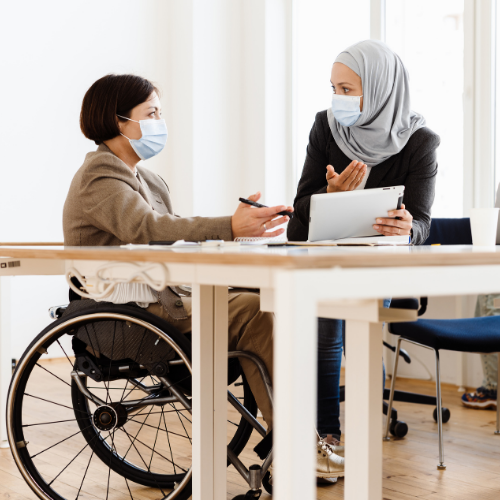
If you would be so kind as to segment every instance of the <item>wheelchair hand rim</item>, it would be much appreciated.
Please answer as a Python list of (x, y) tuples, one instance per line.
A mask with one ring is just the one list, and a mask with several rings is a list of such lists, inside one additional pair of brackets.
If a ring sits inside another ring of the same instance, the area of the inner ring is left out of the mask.
[[(26, 350), (18, 364), (10, 384), (7, 400), (7, 431), (8, 439), (11, 451), (17, 466), (23, 477), (33, 491), (43, 500), (54, 500), (47, 495), (32, 476), (26, 469), (21, 458), (14, 433), (14, 407), (17, 389), (25, 369), (34, 356), (40, 353), (46, 343), (61, 332), (74, 324), (84, 321), (103, 319), (112, 319), (126, 321), (130, 321), (138, 325), (151, 330), (159, 336), (170, 345), (183, 361), (192, 375), (192, 367), (191, 362), (187, 357), (183, 351), (178, 348), (176, 343), (164, 332), (153, 325), (147, 322), (135, 317), (117, 313), (91, 313), (74, 317), (63, 322), (57, 325), (45, 334), (27, 350)], [(183, 491), (185, 486), (192, 478), (192, 467), (190, 467), (184, 478), (175, 489), (170, 492), (165, 498), (169, 500), (173, 500)]]

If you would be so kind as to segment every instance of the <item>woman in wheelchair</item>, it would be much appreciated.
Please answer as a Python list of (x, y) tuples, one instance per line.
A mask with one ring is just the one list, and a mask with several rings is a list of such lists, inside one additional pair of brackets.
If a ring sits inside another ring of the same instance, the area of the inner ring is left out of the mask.
[[(26, 481), (41, 499), (94, 498), (143, 498), (144, 487), (157, 489), (159, 497), (185, 499), (191, 494), (191, 299), (189, 287), (169, 287), (158, 293), (145, 284), (119, 284), (105, 301), (83, 300), (72, 291), (69, 307), (58, 309), (58, 319), (37, 336), (20, 360), (12, 381), (8, 407), (8, 429), (14, 457)], [(65, 245), (74, 246), (116, 245), (164, 240), (230, 240), (240, 236), (278, 235), (284, 231), (276, 227), (289, 220), (276, 214), (291, 207), (253, 208), (241, 203), (231, 217), (180, 217), (174, 213), (169, 190), (162, 178), (137, 163), (159, 154), (166, 144), (167, 134), (157, 90), (148, 80), (132, 75), (107, 75), (94, 83), (84, 97), (80, 119), (81, 132), (99, 146), (89, 154), (73, 178), (64, 207), (63, 222)], [(256, 497), (262, 479), (268, 492), (272, 489), (269, 469), (273, 460), (269, 439), (262, 441), (259, 452), (265, 460), (257, 475), (245, 467), (238, 457), (254, 429), (264, 438), (272, 427), (272, 390), (273, 314), (261, 312), (258, 294), (233, 289), (229, 295), (229, 384), (242, 375), (242, 394), (238, 398), (228, 391), (231, 418), (228, 428), (228, 460), (248, 482)], [(343, 475), (343, 458), (321, 440), (318, 445), (318, 477), (334, 478)], [(256, 420), (257, 406), (261, 410), (267, 430)], [(79, 291), (80, 283), (74, 282), (73, 288)], [(250, 199), (259, 200), (259, 192)]]

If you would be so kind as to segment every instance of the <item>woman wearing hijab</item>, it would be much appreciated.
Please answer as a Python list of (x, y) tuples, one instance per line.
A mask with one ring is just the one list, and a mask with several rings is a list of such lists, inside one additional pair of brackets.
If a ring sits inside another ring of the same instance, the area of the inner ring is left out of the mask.
[[(310, 135), (305, 161), (294, 204), (295, 216), (288, 225), (288, 239), (293, 240), (307, 240), (308, 232), (310, 199), (312, 194), (329, 193), (401, 185), (405, 186), (404, 203), (399, 210), (390, 211), (387, 218), (377, 219), (373, 228), (383, 235), (410, 235), (412, 244), (423, 244), (429, 233), (431, 208), (434, 198), (437, 169), (436, 150), (440, 141), (439, 136), (426, 127), (424, 117), (411, 110), (408, 73), (401, 60), (388, 46), (379, 41), (367, 40), (351, 46), (337, 57), (331, 71), (331, 83), (333, 91), (331, 108), (317, 113)], [(344, 321), (319, 318), (318, 331), (318, 432), (327, 442), (337, 445), (340, 437), (339, 406), (339, 385)]]

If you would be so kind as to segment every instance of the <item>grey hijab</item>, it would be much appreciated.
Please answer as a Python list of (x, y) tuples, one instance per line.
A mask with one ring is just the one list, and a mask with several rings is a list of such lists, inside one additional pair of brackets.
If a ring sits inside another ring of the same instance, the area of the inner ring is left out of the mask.
[(334, 60), (347, 66), (361, 77), (363, 92), (363, 111), (354, 125), (349, 127), (341, 126), (334, 117), (331, 108), (327, 112), (330, 129), (337, 144), (348, 158), (363, 162), (369, 167), (376, 166), (402, 150), (414, 132), (426, 125), (424, 117), (410, 109), (409, 76), (401, 60), (385, 43), (373, 40), (366, 40), (349, 47)]

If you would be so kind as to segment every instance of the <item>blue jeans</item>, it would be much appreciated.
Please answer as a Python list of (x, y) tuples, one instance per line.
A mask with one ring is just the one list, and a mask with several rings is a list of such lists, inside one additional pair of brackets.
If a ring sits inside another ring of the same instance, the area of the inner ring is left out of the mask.
[[(318, 360), (317, 409), (317, 429), (320, 436), (330, 434), (339, 439), (341, 435), (339, 416), (340, 412), (339, 391), (340, 382), (341, 362), (345, 336), (345, 320), (318, 318)], [(391, 299), (384, 299), (384, 307), (389, 307)], [(383, 379), (385, 382), (385, 368), (383, 364)]]

